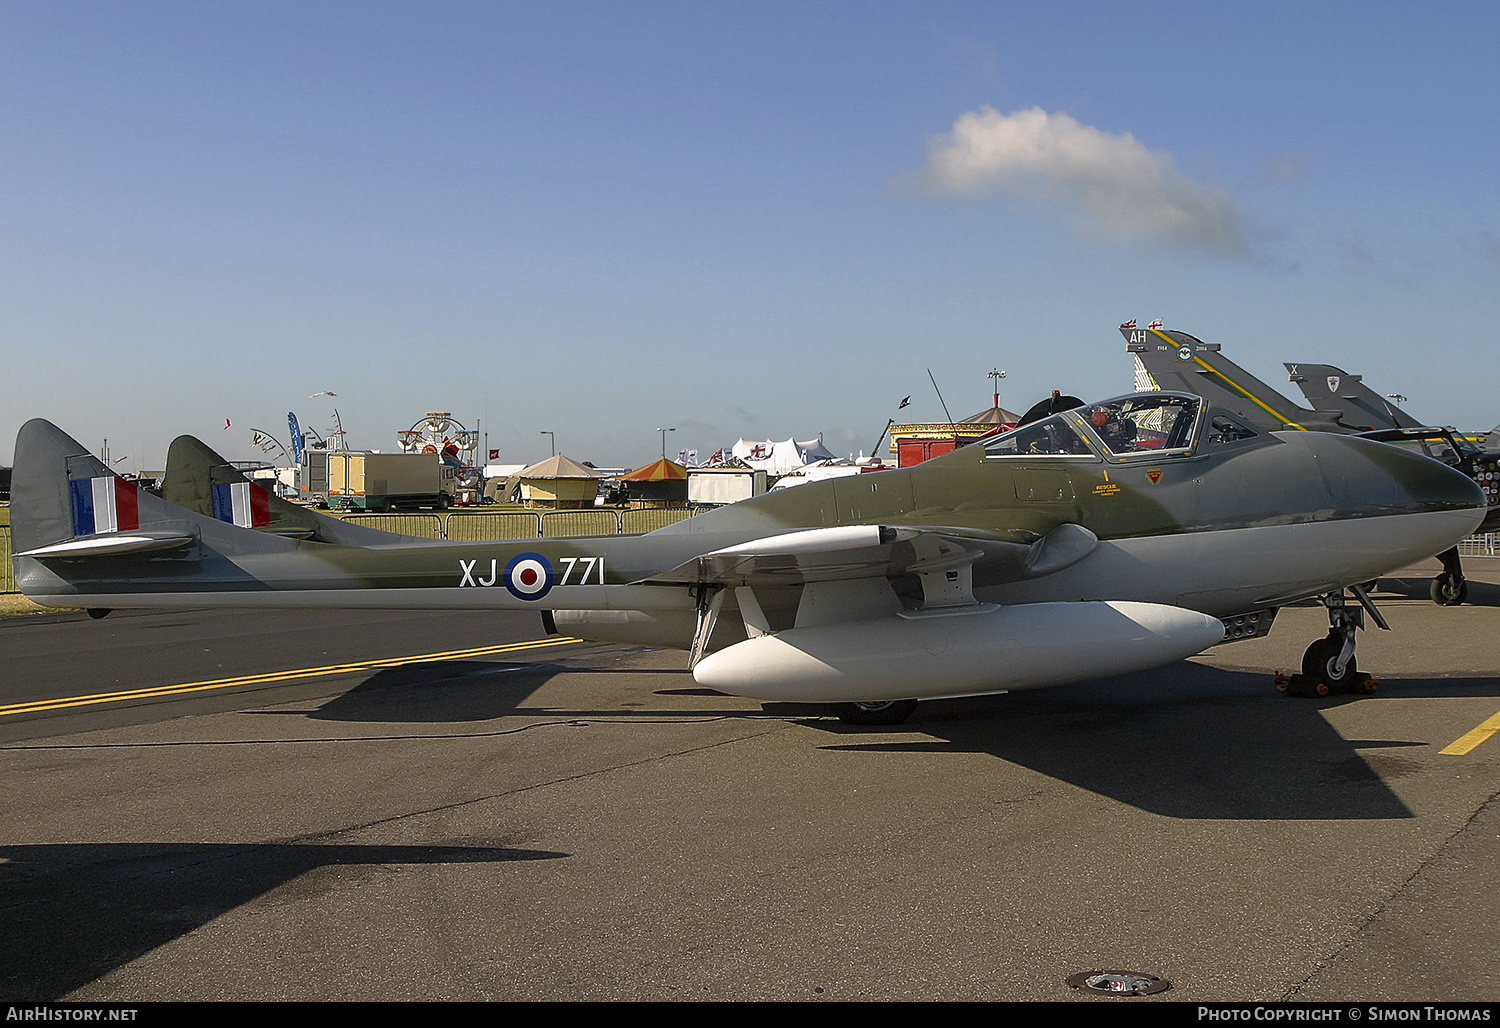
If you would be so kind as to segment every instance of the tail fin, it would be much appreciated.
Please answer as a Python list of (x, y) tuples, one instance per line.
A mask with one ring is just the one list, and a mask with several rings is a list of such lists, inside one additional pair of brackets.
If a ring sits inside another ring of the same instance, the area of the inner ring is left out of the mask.
[(1349, 374), (1331, 365), (1286, 363), (1290, 381), (1296, 383), (1308, 401), (1317, 409), (1335, 412), (1342, 422), (1357, 431), (1365, 431), (1389, 428), (1417, 428), (1426, 426), (1403, 411), (1387, 398), (1379, 395), (1362, 383), (1362, 376)]
[[(47, 421), (36, 418), (23, 425), (17, 438), (12, 485), (12, 547), (19, 556), (69, 543), (82, 550), (84, 541), (98, 540), (95, 552), (107, 551), (106, 538), (124, 533), (141, 536), (143, 514), (140, 489), (114, 474), (84, 446)], [(150, 504), (146, 512), (149, 526)]]
[(1339, 423), (1335, 415), (1300, 407), (1223, 356), (1218, 344), (1206, 343), (1186, 333), (1159, 329), (1128, 329), (1121, 327), (1129, 350), (1160, 389), (1179, 390), (1200, 396), (1212, 404), (1226, 408), (1262, 430), (1273, 431), (1292, 429), (1347, 433), (1354, 430)]
[[(12, 540), (18, 586), (29, 597), (52, 606), (106, 606), (98, 596), (121, 590), (123, 582), (131, 577), (166, 582), (189, 582), (206, 572), (204, 535), (233, 534), (236, 530), (203, 519), (115, 475), (82, 445), (46, 420), (34, 419), (22, 426), (17, 438), (12, 486)], [(244, 533), (246, 542), (226, 537), (215, 543), (222, 552), (289, 547), (291, 542)]]
[(206, 517), (291, 538), (348, 545), (368, 546), (395, 543), (407, 537), (333, 519), (285, 500), (249, 478), (206, 444), (192, 436), (179, 436), (169, 447), (162, 495), (167, 501)]

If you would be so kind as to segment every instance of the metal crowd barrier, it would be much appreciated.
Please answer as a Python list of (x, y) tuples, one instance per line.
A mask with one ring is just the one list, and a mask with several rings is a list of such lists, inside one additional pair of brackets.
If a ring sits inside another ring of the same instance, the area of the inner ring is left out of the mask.
[(1458, 548), (1461, 557), (1491, 557), (1500, 556), (1496, 549), (1500, 547), (1500, 533), (1486, 533), (1468, 537), (1460, 542)]

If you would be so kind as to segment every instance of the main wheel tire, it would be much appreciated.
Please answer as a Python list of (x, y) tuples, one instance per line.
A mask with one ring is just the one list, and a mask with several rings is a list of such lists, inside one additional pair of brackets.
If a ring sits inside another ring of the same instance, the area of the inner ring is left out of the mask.
[(862, 703), (837, 704), (837, 713), (840, 719), (846, 723), (857, 725), (895, 725), (905, 722), (915, 710), (918, 702), (913, 699)]
[(1303, 674), (1315, 678), (1326, 686), (1330, 692), (1352, 691), (1356, 682), (1361, 681), (1353, 656), (1344, 668), (1341, 674), (1337, 673), (1335, 665), (1343, 646), (1342, 640), (1330, 636), (1314, 641), (1305, 652), (1302, 663)]

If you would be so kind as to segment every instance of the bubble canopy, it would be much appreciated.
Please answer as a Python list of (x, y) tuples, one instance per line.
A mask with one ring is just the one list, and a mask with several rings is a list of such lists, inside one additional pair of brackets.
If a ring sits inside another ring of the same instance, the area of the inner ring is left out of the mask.
[(1191, 454), (1198, 440), (1205, 407), (1200, 397), (1174, 391), (1129, 394), (1085, 405), (1006, 432), (985, 444), (987, 458), (1048, 456), (1116, 459), (1137, 455), (1159, 456)]

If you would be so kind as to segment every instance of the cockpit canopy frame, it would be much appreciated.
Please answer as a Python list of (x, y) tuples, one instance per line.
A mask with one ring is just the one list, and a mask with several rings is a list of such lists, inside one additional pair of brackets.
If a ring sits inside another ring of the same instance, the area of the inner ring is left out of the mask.
[[(1199, 448), (1210, 419), (1208, 408), (1202, 398), (1188, 393), (1162, 391), (1126, 394), (1059, 413), (996, 436), (985, 444), (986, 457), (999, 459), (1043, 456), (1078, 460), (1118, 462), (1142, 459), (1151, 460), (1192, 456)], [(1256, 435), (1252, 428), (1237, 422), (1220, 423), (1222, 416), (1211, 425), (1215, 432), (1237, 439)]]

